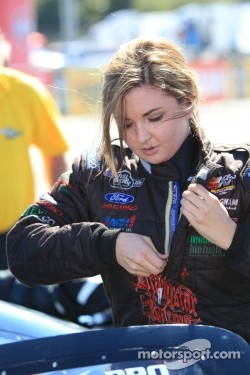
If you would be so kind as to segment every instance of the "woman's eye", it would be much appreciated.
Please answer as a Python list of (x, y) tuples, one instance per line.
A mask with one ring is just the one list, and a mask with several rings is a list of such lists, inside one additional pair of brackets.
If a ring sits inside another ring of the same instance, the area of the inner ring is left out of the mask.
[(153, 118), (149, 118), (148, 121), (151, 122), (156, 122), (162, 120), (163, 116), (164, 115), (160, 115), (158, 116)]
[(128, 129), (133, 125), (131, 123), (128, 123), (124, 125), (125, 130), (126, 129)]

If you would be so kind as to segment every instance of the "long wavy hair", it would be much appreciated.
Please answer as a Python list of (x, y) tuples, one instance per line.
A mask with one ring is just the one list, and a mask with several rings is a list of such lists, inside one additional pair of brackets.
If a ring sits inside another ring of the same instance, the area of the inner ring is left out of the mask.
[(113, 173), (116, 173), (116, 164), (112, 152), (111, 125), (114, 120), (113, 114), (115, 109), (116, 115), (116, 124), (118, 129), (121, 151), (123, 155), (124, 145), (124, 96), (130, 90), (136, 87), (149, 85), (161, 89), (167, 94), (176, 98), (178, 104), (185, 104), (185, 108), (191, 112), (191, 116), (189, 124), (194, 134), (198, 135), (202, 130), (200, 126), (199, 116), (200, 92), (196, 75), (185, 58), (180, 48), (167, 40), (162, 38), (136, 38), (122, 45), (103, 70), (103, 81), (101, 101), (102, 127), (102, 138), (101, 140), (103, 157)]

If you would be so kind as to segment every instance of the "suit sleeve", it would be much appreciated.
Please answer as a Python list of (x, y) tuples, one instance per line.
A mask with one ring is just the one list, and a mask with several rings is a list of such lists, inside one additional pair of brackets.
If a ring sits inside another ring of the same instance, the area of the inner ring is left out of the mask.
[(10, 270), (18, 280), (29, 286), (41, 284), (46, 285), (53, 284), (77, 278), (93, 276), (104, 272), (109, 267), (117, 263), (115, 255), (115, 242), (120, 230), (111, 230), (101, 223), (91, 221), (89, 211), (86, 187), (80, 162), (73, 165), (73, 171), (63, 174), (56, 183), (49, 194), (45, 194), (36, 203), (29, 207), (20, 219), (10, 231), (7, 236), (7, 257)]
[(230, 247), (226, 252), (227, 260), (230, 268), (244, 276), (250, 280), (250, 213), (247, 217), (242, 223), (238, 223), (234, 237)]

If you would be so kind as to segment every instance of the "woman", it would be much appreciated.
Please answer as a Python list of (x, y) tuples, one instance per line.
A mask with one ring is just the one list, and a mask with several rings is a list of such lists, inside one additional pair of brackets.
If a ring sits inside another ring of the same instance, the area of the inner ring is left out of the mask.
[[(26, 211), (9, 233), (7, 249), (10, 269), (19, 280), (27, 285), (52, 284), (72, 279), (101, 274), (112, 307), (114, 326), (121, 326), (169, 323), (206, 324), (223, 327), (236, 332), (250, 341), (250, 234), (250, 177), (249, 148), (243, 145), (214, 147), (206, 138), (199, 123), (200, 94), (194, 74), (179, 49), (164, 39), (139, 39), (131, 41), (121, 47), (104, 69), (104, 80), (102, 96), (103, 132), (102, 147), (87, 152), (74, 162), (71, 172), (63, 174), (55, 184), (50, 194), (46, 194)], [(111, 125), (114, 120), (118, 125), (119, 143), (111, 142)]]

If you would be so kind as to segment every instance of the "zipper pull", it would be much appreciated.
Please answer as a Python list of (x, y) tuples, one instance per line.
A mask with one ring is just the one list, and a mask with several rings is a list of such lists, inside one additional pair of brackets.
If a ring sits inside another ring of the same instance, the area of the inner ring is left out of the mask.
[(158, 304), (160, 305), (162, 300), (163, 290), (163, 288), (158, 288)]

